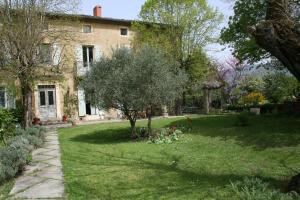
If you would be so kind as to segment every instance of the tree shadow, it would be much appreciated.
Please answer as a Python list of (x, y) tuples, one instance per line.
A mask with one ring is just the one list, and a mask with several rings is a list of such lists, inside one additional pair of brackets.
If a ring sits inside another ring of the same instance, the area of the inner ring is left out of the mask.
[[(279, 188), (282, 186), (282, 181), (273, 178), (267, 177), (240, 175), (230, 173), (226, 174), (212, 174), (204, 171), (202, 172), (196, 172), (175, 166), (171, 164), (167, 164), (149, 161), (145, 159), (141, 158), (122, 157), (100, 151), (96, 151), (97, 153), (110, 158), (110, 163), (99, 163), (96, 161), (92, 161), (88, 162), (84, 160), (79, 161), (85, 165), (99, 166), (101, 165), (117, 167), (130, 169), (142, 169), (153, 170), (155, 173), (148, 174), (137, 180), (133, 183), (128, 183), (122, 179), (114, 180), (115, 184), (114, 189), (112, 193), (120, 195), (117, 198), (126, 199), (145, 199), (145, 194), (149, 197), (155, 197), (156, 200), (162, 196), (172, 196), (177, 199), (180, 196), (187, 196), (194, 193), (197, 191), (202, 191), (203, 187), (212, 189), (212, 192), (216, 192), (215, 188), (220, 188), (230, 187), (230, 182), (240, 181), (246, 178), (252, 178), (254, 177), (259, 178), (265, 182), (270, 182), (272, 187)], [(76, 176), (81, 180), (80, 177), (84, 178), (90, 176), (98, 176), (103, 177), (97, 172), (88, 170), (83, 173), (77, 173)], [(82, 181), (78, 181), (76, 184), (86, 191), (91, 191), (91, 189)], [(107, 177), (115, 176), (114, 171), (109, 172), (105, 172)], [(122, 190), (126, 191), (131, 190), (136, 190), (140, 192), (134, 193), (122, 192)], [(201, 193), (204, 197), (211, 197), (211, 193)], [(146, 188), (147, 192), (143, 192)], [(95, 198), (97, 192), (95, 190)], [(153, 180), (154, 176), (156, 180)], [(113, 194), (107, 194), (109, 196)]]
[(81, 142), (95, 144), (109, 144), (124, 143), (132, 141), (130, 137), (130, 132), (129, 128), (120, 128), (116, 129), (107, 129), (99, 130), (91, 132), (84, 134), (78, 135), (74, 137), (73, 136), (70, 140), (74, 142)]
[(191, 120), (183, 119), (170, 123), (168, 126), (175, 125), (193, 127), (189, 134), (206, 136), (207, 137), (220, 137), (224, 140), (232, 139), (237, 141), (240, 145), (245, 146), (252, 146), (260, 150), (268, 148), (285, 147), (294, 147), (300, 144), (300, 117), (272, 116), (250, 116), (250, 125), (242, 127), (236, 125), (237, 120), (237, 116), (233, 115), (221, 115), (219, 116), (210, 116), (195, 118)]

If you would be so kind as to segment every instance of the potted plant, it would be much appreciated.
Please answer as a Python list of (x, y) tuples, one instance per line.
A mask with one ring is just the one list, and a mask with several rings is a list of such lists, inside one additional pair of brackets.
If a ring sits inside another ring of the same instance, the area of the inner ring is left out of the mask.
[(40, 125), (41, 121), (39, 120), (41, 119), (36, 117), (34, 118), (32, 123), (34, 124), (32, 125)]
[(67, 122), (68, 118), (68, 116), (67, 115), (63, 115), (63, 119), (62, 120), (63, 122)]

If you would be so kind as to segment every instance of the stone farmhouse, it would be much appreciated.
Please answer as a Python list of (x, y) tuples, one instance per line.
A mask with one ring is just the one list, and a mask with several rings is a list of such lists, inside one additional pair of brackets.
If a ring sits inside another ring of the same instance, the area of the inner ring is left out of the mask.
[[(54, 65), (62, 58), (55, 55), (62, 55), (68, 59), (62, 72), (63, 80), (57, 80), (56, 78), (45, 80), (41, 80), (35, 83), (35, 87), (33, 99), (34, 115), (33, 117), (38, 118), (42, 121), (61, 121), (64, 115), (66, 115), (65, 111), (67, 106), (66, 96), (72, 94), (77, 100), (76, 107), (74, 113), (75, 118), (82, 120), (95, 120), (107, 118), (116, 118), (120, 117), (118, 111), (114, 111), (100, 110), (94, 107), (86, 100), (84, 90), (78, 86), (77, 82), (89, 69), (91, 65), (103, 56), (110, 56), (113, 49), (120, 47), (130, 47), (134, 34), (131, 26), (133, 21), (129, 20), (108, 18), (102, 17), (102, 10), (101, 6), (96, 6), (93, 11), (93, 15), (76, 15), (78, 23), (69, 22), (68, 27), (75, 36), (73, 41), (69, 41), (64, 47), (58, 43), (52, 44), (45, 42), (44, 47), (45, 51), (49, 54), (47, 62), (49, 66)], [(0, 80), (0, 107), (11, 108), (16, 106), (16, 98), (9, 94), (8, 90)], [(51, 21), (48, 27), (51, 28)]]

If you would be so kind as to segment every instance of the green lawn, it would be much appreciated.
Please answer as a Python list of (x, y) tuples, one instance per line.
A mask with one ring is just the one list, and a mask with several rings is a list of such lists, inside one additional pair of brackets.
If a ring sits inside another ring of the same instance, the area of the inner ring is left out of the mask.
[[(62, 153), (62, 160), (66, 186), (66, 191), (69, 199), (184, 199), (188, 200), (199, 199), (235, 199), (230, 188), (230, 182), (244, 179), (246, 177), (259, 177), (265, 181), (270, 183), (272, 187), (279, 189), (283, 186), (288, 178), (300, 170), (300, 118), (264, 116), (252, 117), (250, 127), (235, 127), (236, 116), (226, 116), (201, 116), (193, 118), (192, 123), (193, 128), (192, 132), (186, 134), (178, 141), (172, 144), (148, 144), (144, 141), (134, 142), (129, 139), (129, 123), (116, 123), (92, 125), (59, 130)], [(188, 124), (187, 120), (183, 118), (158, 120), (153, 123), (155, 127), (167, 127), (173, 124)], [(143, 126), (146, 122), (139, 122), (137, 126)]]

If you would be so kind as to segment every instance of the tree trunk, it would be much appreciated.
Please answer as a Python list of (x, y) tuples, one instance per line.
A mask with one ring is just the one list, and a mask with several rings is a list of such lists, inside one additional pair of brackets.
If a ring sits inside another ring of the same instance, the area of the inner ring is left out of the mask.
[(210, 94), (209, 89), (205, 88), (204, 88), (204, 104), (205, 114), (209, 114), (210, 112), (210, 99), (209, 95), (210, 97), (209, 92)]
[(257, 44), (281, 61), (284, 66), (300, 81), (300, 24), (295, 21), (290, 15), (288, 6), (289, 0), (267, 0), (267, 9), (266, 20), (260, 22), (254, 27), (249, 27), (249, 31), (256, 40)]
[(130, 119), (131, 131), (131, 138), (133, 139), (137, 138), (136, 131), (136, 119)]
[(175, 113), (177, 116), (182, 115), (182, 99), (177, 99), (175, 102)]
[(152, 121), (152, 107), (150, 106), (146, 109), (146, 113), (148, 121), (147, 128), (148, 128), (147, 133), (149, 137), (152, 133), (152, 129), (151, 127)]
[(33, 113), (32, 98), (33, 92), (30, 85), (27, 83), (23, 83), (21, 82), (22, 101), (23, 105), (23, 120), (22, 124), (23, 128), (27, 128), (32, 126), (32, 117)]

